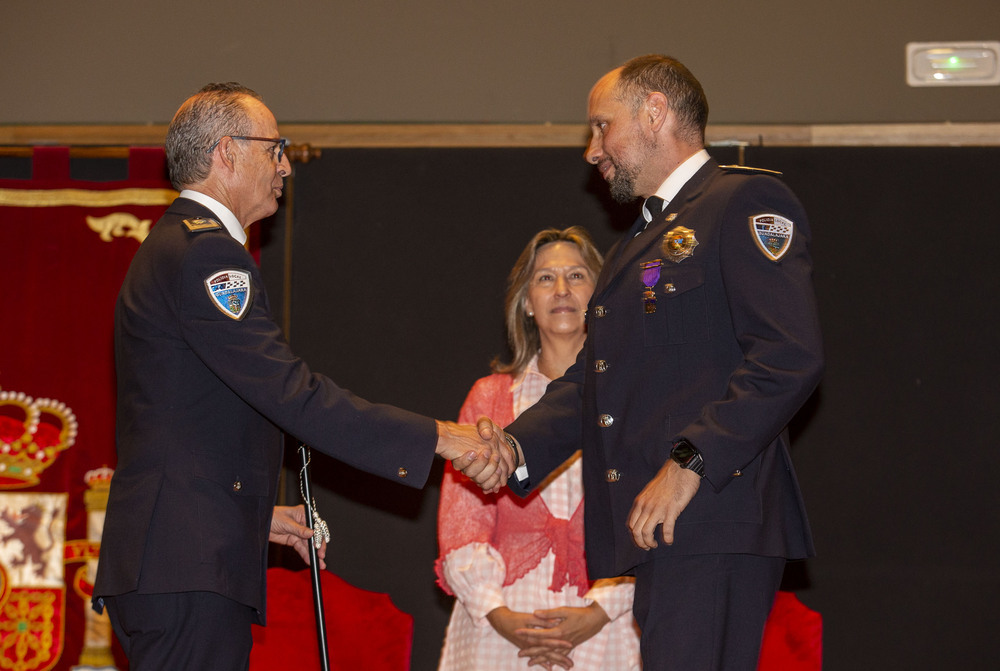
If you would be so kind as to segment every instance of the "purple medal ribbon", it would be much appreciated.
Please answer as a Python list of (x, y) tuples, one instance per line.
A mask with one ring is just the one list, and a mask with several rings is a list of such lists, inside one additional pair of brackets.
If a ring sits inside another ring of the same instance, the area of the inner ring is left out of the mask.
[(655, 292), (653, 288), (658, 281), (663, 263), (661, 259), (656, 259), (652, 261), (640, 263), (641, 273), (641, 281), (646, 290), (643, 293), (643, 298), (645, 313), (649, 314), (656, 312), (656, 301)]

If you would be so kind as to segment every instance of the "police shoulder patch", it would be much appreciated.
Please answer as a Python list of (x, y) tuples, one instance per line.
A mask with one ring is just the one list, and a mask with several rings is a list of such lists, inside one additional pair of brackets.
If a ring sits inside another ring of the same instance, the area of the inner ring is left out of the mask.
[(221, 229), (222, 225), (214, 219), (210, 218), (193, 218), (183, 220), (183, 223), (188, 231), (195, 233), (204, 231)]
[(735, 165), (721, 165), (720, 168), (728, 172), (747, 174), (762, 174), (776, 176), (782, 175), (782, 172), (767, 169)]
[(789, 249), (794, 235), (794, 222), (780, 215), (772, 213), (767, 213), (749, 217), (749, 224), (754, 241), (759, 249), (770, 261), (777, 261), (783, 257)]
[(214, 306), (227, 316), (235, 320), (241, 320), (245, 315), (250, 304), (252, 295), (250, 274), (242, 270), (230, 269), (216, 272), (205, 280), (206, 288)]

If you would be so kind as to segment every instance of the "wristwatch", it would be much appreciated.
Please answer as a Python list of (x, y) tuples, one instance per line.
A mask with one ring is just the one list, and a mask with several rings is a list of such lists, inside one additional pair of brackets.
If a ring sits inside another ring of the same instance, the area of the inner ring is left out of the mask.
[(505, 440), (511, 449), (513, 454), (513, 459), (515, 463), (515, 470), (521, 466), (519, 455), (518, 447), (515, 439), (511, 435), (506, 432), (503, 432), (503, 436)]
[(693, 471), (701, 477), (705, 476), (703, 456), (687, 439), (682, 438), (675, 443), (670, 454), (670, 458), (682, 468)]

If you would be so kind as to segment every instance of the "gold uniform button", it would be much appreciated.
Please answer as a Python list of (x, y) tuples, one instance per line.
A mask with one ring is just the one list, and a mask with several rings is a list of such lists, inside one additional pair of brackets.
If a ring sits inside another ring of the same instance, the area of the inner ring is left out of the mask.
[(596, 360), (594, 366), (594, 371), (598, 373), (604, 372), (608, 370), (608, 363), (604, 360)]
[(674, 284), (670, 283), (664, 285), (664, 290), (668, 293), (673, 293), (677, 291), (677, 290)]
[(737, 469), (732, 475), (732, 477), (741, 477), (743, 474), (741, 470)]
[(235, 481), (233, 485), (233, 492), (237, 492), (241, 491), (242, 487), (243, 486), (241, 481)]
[(601, 318), (607, 316), (610, 312), (609, 308), (599, 305), (594, 307), (594, 313), (595, 317)]
[(618, 482), (621, 477), (621, 472), (616, 469), (611, 468), (606, 471), (606, 482), (611, 483)]
[(601, 427), (610, 427), (614, 423), (614, 419), (611, 415), (607, 414), (601, 414), (598, 419), (598, 422)]
[(406, 478), (408, 474), (407, 468), (401, 467), (398, 470), (397, 474), (399, 478)]

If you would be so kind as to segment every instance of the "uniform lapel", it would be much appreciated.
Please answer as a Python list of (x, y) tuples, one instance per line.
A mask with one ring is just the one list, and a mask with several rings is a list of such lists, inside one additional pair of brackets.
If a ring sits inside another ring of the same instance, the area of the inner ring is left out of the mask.
[(613, 289), (630, 268), (638, 268), (637, 264), (639, 259), (648, 253), (651, 248), (659, 246), (665, 233), (678, 224), (688, 206), (704, 191), (708, 184), (719, 172), (717, 163), (710, 158), (681, 189), (662, 212), (656, 215), (643, 232), (634, 240), (630, 237), (640, 228), (635, 227), (619, 241), (614, 250), (609, 256), (611, 261), (606, 264), (593, 296), (599, 301), (605, 294)]

